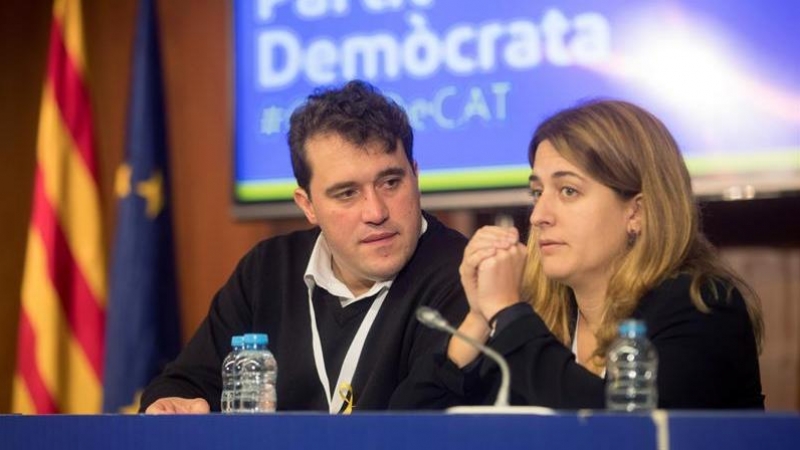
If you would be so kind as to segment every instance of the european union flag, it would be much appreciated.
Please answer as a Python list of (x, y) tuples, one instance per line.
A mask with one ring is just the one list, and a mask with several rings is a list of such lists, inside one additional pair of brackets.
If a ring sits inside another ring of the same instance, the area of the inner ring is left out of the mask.
[(140, 0), (134, 45), (125, 160), (117, 172), (115, 190), (119, 200), (115, 242), (112, 262), (107, 318), (103, 408), (105, 412), (135, 411), (138, 406), (138, 395), (143, 388), (177, 353), (180, 347), (172, 231), (169, 197), (169, 176), (161, 72), (156, 13), (152, 0)]

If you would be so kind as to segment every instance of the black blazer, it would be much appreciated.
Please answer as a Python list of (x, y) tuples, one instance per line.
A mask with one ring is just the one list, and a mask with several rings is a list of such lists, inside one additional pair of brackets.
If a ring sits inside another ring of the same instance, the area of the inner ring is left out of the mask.
[[(658, 373), (659, 407), (676, 409), (765, 408), (761, 389), (757, 345), (743, 298), (738, 290), (733, 289), (729, 298), (725, 286), (717, 285), (721, 300), (714, 301), (709, 289), (702, 291), (703, 297), (712, 311), (704, 314), (694, 306), (689, 296), (690, 276), (680, 275), (666, 281), (643, 297), (632, 316), (645, 321), (649, 338), (658, 351), (659, 361)], [(561, 409), (603, 408), (605, 403), (605, 381), (587, 370), (576, 362), (572, 351), (556, 339), (532, 308), (528, 308), (494, 336), (487, 344), (506, 357), (511, 370), (511, 404), (535, 405)], [(493, 404), (501, 377), (497, 366), (487, 358), (471, 370), (461, 371), (441, 351), (426, 358), (425, 364), (418, 364), (402, 392), (396, 392), (393, 409), (435, 409), (467, 404)]]

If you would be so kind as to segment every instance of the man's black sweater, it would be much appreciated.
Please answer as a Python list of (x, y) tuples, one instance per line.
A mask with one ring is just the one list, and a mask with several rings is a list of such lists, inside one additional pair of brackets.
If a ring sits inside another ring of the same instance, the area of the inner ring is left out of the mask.
[[(229, 351), (231, 336), (246, 333), (268, 333), (270, 348), (278, 361), (278, 410), (328, 410), (328, 404), (314, 364), (307, 287), (302, 279), (320, 230), (317, 228), (268, 239), (259, 243), (243, 257), (232, 275), (213, 300), (208, 314), (181, 354), (143, 391), (141, 410), (162, 397), (205, 398), (214, 412), (220, 409), (221, 381), (221, 363)], [(467, 241), (461, 234), (446, 227), (433, 217), (425, 213), (428, 226), (410, 260), (396, 277), (368, 335), (352, 383), (356, 411), (385, 409), (419, 357), (441, 345), (445, 336), (418, 323), (415, 319), (415, 310), (422, 304), (438, 310), (451, 322), (460, 323), (468, 308), (457, 270)], [(320, 304), (314, 304), (327, 366), (330, 372), (338, 374), (342, 358), (334, 356), (334, 368), (329, 367), (331, 355), (344, 354), (354, 333), (350, 326), (325, 326), (320, 320), (334, 320), (333, 316), (320, 315)], [(360, 309), (355, 315), (362, 318), (366, 310), (359, 301), (346, 307)], [(331, 299), (315, 293), (314, 303)]]

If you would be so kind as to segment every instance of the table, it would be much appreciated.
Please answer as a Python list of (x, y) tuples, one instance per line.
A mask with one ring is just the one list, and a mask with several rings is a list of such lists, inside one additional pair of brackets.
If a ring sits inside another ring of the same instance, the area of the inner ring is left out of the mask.
[(92, 449), (305, 449), (346, 450), (365, 449), (463, 449), (477, 448), (511, 450), (518, 449), (702, 449), (800, 449), (800, 415), (794, 413), (657, 411), (653, 414), (626, 415), (594, 411), (571, 411), (547, 415), (527, 414), (365, 413), (348, 416), (332, 416), (314, 413), (286, 413), (255, 415), (181, 415), (177, 416), (103, 415), (0, 416), (0, 448), (9, 450)]

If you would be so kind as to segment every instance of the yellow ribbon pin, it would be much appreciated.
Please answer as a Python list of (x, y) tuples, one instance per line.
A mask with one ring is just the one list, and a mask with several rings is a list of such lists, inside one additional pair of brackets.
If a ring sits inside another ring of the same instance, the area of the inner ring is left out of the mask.
[(340, 397), (343, 401), (343, 406), (341, 411), (340, 409), (340, 414), (351, 414), (354, 407), (354, 392), (352, 387), (348, 382), (344, 382), (339, 385), (338, 393)]

